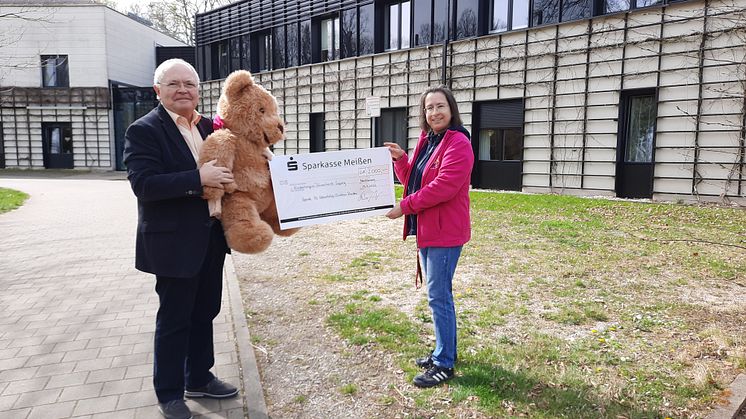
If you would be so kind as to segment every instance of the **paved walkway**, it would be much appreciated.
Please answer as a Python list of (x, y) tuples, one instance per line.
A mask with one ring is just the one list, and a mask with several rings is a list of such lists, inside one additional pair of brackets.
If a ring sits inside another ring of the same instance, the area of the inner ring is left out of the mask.
[[(26, 191), (31, 197), (22, 208), (0, 215), (0, 418), (160, 418), (152, 385), (152, 342), (157, 301), (153, 276), (134, 270), (134, 231), (136, 224), (136, 202), (122, 174), (80, 175), (54, 179), (0, 173), (0, 186)], [(208, 400), (187, 401), (195, 416), (219, 418), (267, 417), (232, 263), (228, 257), (224, 287), (223, 308), (215, 323), (216, 375), (241, 387), (243, 397), (220, 401)]]

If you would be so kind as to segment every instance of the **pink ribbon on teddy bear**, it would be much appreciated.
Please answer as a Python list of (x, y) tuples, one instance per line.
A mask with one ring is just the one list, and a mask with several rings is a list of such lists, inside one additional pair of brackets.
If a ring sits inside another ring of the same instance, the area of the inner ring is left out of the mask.
[(216, 130), (222, 129), (226, 127), (225, 126), (224, 122), (220, 116), (219, 115), (215, 115), (215, 117), (213, 119), (213, 129)]

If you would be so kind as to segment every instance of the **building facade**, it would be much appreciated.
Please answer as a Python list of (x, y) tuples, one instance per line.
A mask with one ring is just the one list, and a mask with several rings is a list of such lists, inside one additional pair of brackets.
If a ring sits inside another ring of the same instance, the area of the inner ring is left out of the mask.
[[(198, 68), (203, 79), (203, 112), (214, 112), (222, 80), (232, 69), (251, 69), (258, 81), (276, 96), (288, 126), (286, 139), (275, 152), (288, 154), (375, 146), (392, 139), (411, 149), (418, 138), (419, 94), (427, 87), (444, 82), (454, 90), (465, 125), (471, 130), (475, 158), (472, 185), (482, 188), (672, 200), (746, 203), (746, 178), (744, 163), (746, 64), (746, 0), (423, 0), (395, 1), (243, 1), (198, 16), (196, 34)], [(369, 118), (365, 108), (367, 97), (380, 97), (381, 117)]]
[(185, 46), (178, 41), (101, 4), (83, 1), (46, 2), (34, 4), (1, 0), (0, 5), (2, 32), (0, 39), (0, 167), (25, 169), (60, 168), (114, 169), (122, 155), (115, 150), (120, 149), (124, 130), (135, 114), (152, 108), (155, 99), (152, 93), (142, 98), (140, 110), (121, 99), (136, 95), (128, 90), (138, 86), (152, 86), (152, 77), (156, 64), (156, 46)]

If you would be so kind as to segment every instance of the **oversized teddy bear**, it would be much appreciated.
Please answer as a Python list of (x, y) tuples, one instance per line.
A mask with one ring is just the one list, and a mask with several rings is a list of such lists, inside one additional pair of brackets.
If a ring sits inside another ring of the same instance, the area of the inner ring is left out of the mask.
[(203, 143), (200, 154), (200, 164), (217, 159), (215, 166), (224, 166), (233, 171), (234, 183), (224, 185), (224, 189), (204, 186), (203, 197), (209, 200), (211, 211), (220, 216), (229, 247), (241, 253), (257, 253), (265, 250), (270, 244), (275, 233), (282, 236), (289, 236), (299, 229), (280, 230), (267, 159), (268, 147), (284, 139), (284, 124), (279, 115), (275, 98), (261, 86), (255, 83), (249, 71), (239, 70), (230, 74), (226, 80), (218, 104), (218, 123), (223, 125), (223, 129), (216, 129)]

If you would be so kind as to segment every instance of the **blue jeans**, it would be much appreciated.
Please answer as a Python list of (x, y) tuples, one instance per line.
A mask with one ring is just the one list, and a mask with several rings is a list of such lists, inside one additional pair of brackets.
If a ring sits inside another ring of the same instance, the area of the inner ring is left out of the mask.
[(452, 280), (462, 248), (462, 246), (455, 247), (431, 247), (419, 249), (423, 272), (427, 280), (428, 300), (432, 312), (436, 341), (436, 345), (432, 356), (434, 364), (444, 368), (453, 368), (457, 355), (457, 339), (456, 316), (452, 290)]

